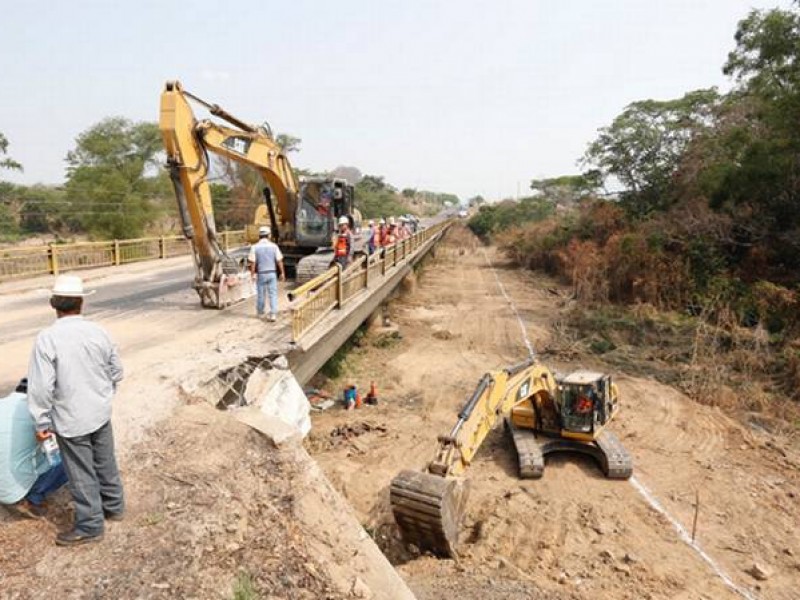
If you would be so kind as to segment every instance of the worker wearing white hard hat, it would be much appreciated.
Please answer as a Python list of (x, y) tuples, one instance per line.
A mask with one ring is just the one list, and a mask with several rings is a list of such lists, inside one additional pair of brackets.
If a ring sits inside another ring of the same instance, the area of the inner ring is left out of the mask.
[(259, 319), (264, 316), (265, 310), (266, 297), (269, 296), (270, 312), (267, 320), (272, 322), (276, 321), (278, 310), (278, 274), (281, 281), (285, 281), (285, 271), (282, 252), (278, 246), (270, 240), (271, 230), (268, 226), (260, 226), (259, 231), (259, 241), (250, 248), (248, 259), (249, 269), (256, 284), (257, 291), (256, 300), (256, 315)]
[(338, 220), (338, 230), (333, 239), (334, 255), (334, 261), (341, 266), (342, 269), (346, 269), (351, 263), (354, 251), (352, 234), (349, 228), (349, 220), (347, 216), (341, 216)]

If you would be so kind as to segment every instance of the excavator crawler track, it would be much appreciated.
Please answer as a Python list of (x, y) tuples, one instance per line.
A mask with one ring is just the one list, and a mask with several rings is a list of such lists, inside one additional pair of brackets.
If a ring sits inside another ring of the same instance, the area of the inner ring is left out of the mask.
[(467, 494), (466, 482), (460, 479), (444, 477), (423, 472), (406, 470), (398, 474), (390, 484), (390, 502), (394, 517), (404, 541), (441, 557), (456, 557), (459, 529)]
[(542, 449), (533, 431), (532, 430), (515, 427), (509, 419), (506, 419), (506, 425), (511, 434), (513, 443), (518, 456), (519, 474), (520, 478), (525, 479), (537, 479), (542, 477), (545, 464)]
[(301, 258), (296, 265), (296, 280), (298, 284), (305, 283), (326, 272), (330, 267), (333, 260), (333, 251), (321, 251)]
[(603, 469), (606, 477), (613, 479), (627, 479), (631, 477), (633, 470), (632, 458), (617, 437), (611, 432), (604, 431), (601, 435), (596, 438), (595, 443), (600, 449), (604, 456), (604, 464)]
[(626, 449), (614, 434), (604, 431), (592, 443), (562, 438), (551, 438), (544, 436), (538, 436), (531, 430), (514, 426), (510, 419), (506, 419), (506, 425), (511, 434), (518, 457), (520, 478), (539, 478), (543, 475), (545, 455), (557, 452), (576, 452), (591, 456), (598, 464), (608, 479), (628, 479), (632, 474), (633, 467), (631, 458)]

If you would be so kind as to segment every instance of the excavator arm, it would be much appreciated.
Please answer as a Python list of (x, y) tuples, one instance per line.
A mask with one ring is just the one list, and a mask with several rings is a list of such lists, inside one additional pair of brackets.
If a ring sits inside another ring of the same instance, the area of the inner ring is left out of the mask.
[(396, 476), (390, 485), (390, 501), (395, 518), (403, 536), (409, 542), (443, 556), (455, 556), (460, 524), (469, 491), (467, 481), (461, 477), (470, 465), (487, 436), (500, 419), (509, 414), (514, 406), (538, 394), (555, 395), (557, 384), (553, 375), (548, 368), (532, 359), (502, 370), (486, 373), (459, 413), (456, 423), (448, 435), (439, 437), (434, 458), (423, 472), (406, 470)]
[(449, 434), (439, 437), (434, 458), (423, 471), (402, 470), (392, 481), (390, 487), (390, 504), (401, 534), (406, 541), (441, 556), (455, 556), (460, 525), (468, 494), (468, 483), (463, 477), (487, 436), (500, 419), (505, 419), (519, 460), (519, 473), (522, 478), (542, 477), (545, 455), (556, 452), (577, 452), (594, 458), (606, 476), (612, 479), (628, 479), (632, 473), (631, 457), (616, 437), (605, 429), (617, 409), (617, 391), (609, 375), (583, 370), (557, 377), (545, 366), (532, 359), (502, 370), (486, 373), (458, 414), (458, 419)]
[[(208, 153), (212, 152), (255, 168), (270, 188), (278, 205), (275, 211), (267, 192), (267, 207), (270, 211), (274, 237), (289, 238), (293, 235), (292, 227), (298, 184), (287, 158), (268, 130), (247, 124), (215, 105), (206, 102), (186, 91), (176, 81), (167, 83), (161, 96), (159, 125), (167, 156), (167, 165), (176, 196), (184, 234), (191, 241), (196, 265), (195, 288), (200, 295), (203, 306), (220, 308), (252, 295), (249, 276), (241, 264), (227, 254), (218, 241), (208, 180), (211, 167)], [(209, 120), (196, 121), (189, 100), (205, 106), (211, 114), (228, 122), (232, 128)]]
[(487, 373), (483, 376), (475, 390), (459, 413), (457, 422), (449, 434), (438, 438), (438, 445), (434, 460), (426, 467), (429, 473), (442, 476), (460, 476), (466, 471), (488, 434), (500, 419), (509, 413), (516, 404), (541, 391), (546, 391), (554, 396), (556, 383), (548, 368), (531, 359), (503, 370)]

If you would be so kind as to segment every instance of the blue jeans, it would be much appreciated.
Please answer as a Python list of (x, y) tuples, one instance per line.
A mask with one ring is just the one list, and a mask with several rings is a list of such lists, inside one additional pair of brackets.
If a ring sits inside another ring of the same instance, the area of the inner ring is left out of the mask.
[(68, 482), (68, 479), (62, 462), (38, 477), (25, 498), (34, 505), (40, 505), (44, 503), (46, 497), (60, 488)]
[(273, 315), (277, 315), (278, 311), (278, 282), (276, 272), (269, 272), (265, 273), (258, 273), (257, 278), (257, 296), (256, 309), (259, 316), (264, 314), (265, 304), (265, 293), (269, 294), (270, 311)]

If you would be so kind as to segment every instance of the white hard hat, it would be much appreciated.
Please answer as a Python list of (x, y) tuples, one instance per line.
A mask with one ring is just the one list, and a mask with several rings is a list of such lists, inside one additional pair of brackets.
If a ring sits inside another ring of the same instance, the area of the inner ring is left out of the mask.
[(383, 218), (381, 218), (379, 222), (380, 225), (385, 225), (386, 223), (385, 219)]
[(395, 219), (394, 217), (390, 217), (389, 220), (389, 224), (391, 225), (395, 225)]
[(368, 222), (369, 227), (370, 226), (374, 226), (374, 220), (370, 219)]
[(53, 296), (76, 297), (84, 297), (92, 294), (96, 291), (85, 291), (81, 277), (74, 275), (59, 275), (56, 279), (51, 294)]
[(349, 224), (349, 221), (347, 217), (345, 216), (341, 216), (338, 220), (338, 224), (340, 225), (345, 224)]
[(267, 226), (262, 226), (260, 227), (259, 228), (259, 237), (268, 236), (272, 233), (271, 232), (270, 228)]

